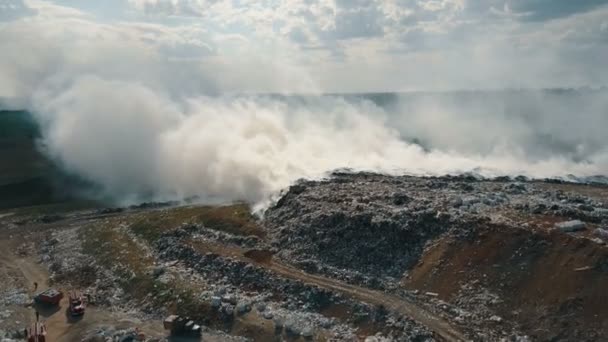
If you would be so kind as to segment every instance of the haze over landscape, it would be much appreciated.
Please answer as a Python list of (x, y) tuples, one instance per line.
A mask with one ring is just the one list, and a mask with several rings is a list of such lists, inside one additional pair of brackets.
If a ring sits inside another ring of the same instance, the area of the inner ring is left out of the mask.
[(0, 342), (200, 341), (211, 342), (455, 342), (608, 341), (608, 0), (0, 0)]
[(474, 172), (487, 176), (520, 174), (535, 177), (587, 176), (608, 174), (608, 149), (604, 127), (608, 127), (608, 97), (604, 82), (608, 76), (603, 57), (608, 55), (608, 7), (604, 1), (445, 0), (441, 1), (181, 1), (142, 0), (90, 2), (64, 0), (50, 1), (4, 0), (0, 2), (0, 98), (5, 108), (30, 111), (41, 127), (41, 150), (66, 170), (98, 185), (103, 195), (126, 201), (141, 199), (171, 199), (197, 196), (206, 200), (263, 202), (299, 178), (316, 178), (338, 168), (396, 173), (431, 174)]

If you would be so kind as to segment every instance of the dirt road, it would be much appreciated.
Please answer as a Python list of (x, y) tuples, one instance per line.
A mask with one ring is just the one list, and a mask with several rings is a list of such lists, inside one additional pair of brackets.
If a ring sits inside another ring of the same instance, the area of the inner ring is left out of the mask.
[(374, 305), (381, 305), (392, 311), (397, 312), (414, 320), (425, 326), (438, 335), (442, 339), (446, 341), (467, 341), (466, 337), (457, 329), (441, 318), (437, 317), (427, 310), (419, 306), (417, 303), (411, 302), (403, 298), (372, 290), (352, 285), (333, 279), (304, 272), (298, 269), (274, 260), (271, 258), (249, 258), (245, 256), (245, 250), (234, 246), (217, 245), (203, 241), (197, 241), (192, 244), (195, 248), (219, 254), (223, 256), (245, 260), (249, 262), (253, 261), (257, 265), (270, 270), (275, 273), (284, 277), (301, 281), (305, 283), (341, 293), (352, 298)]
[(306, 283), (339, 292), (368, 303), (376, 305), (381, 305), (392, 311), (397, 312), (414, 320), (422, 324), (447, 341), (466, 341), (465, 336), (447, 322), (442, 319), (435, 316), (415, 303), (410, 302), (399, 297), (347, 284), (339, 281), (306, 273), (292, 267), (276, 262), (272, 261), (268, 268), (274, 272), (288, 278), (296, 279)]
[[(68, 305), (66, 296), (60, 304), (58, 309), (50, 310), (40, 309), (40, 319), (45, 322), (47, 329), (47, 341), (52, 342), (69, 342), (79, 340), (89, 329), (105, 324), (118, 326), (123, 325), (125, 328), (138, 326), (146, 335), (163, 336), (162, 326), (157, 322), (140, 322), (136, 320), (129, 321), (129, 318), (120, 313), (111, 313), (100, 308), (96, 307), (88, 307), (85, 316), (78, 320), (71, 319), (66, 313), (66, 309)], [(20, 272), (23, 277), (23, 283), (29, 289), (31, 294), (34, 294), (34, 282), (38, 283), (38, 291), (45, 289), (49, 278), (47, 270), (30, 258), (22, 258), (11, 254), (5, 246), (0, 246), (0, 263), (5, 267)], [(30, 323), (34, 321), (34, 310), (32, 307), (32, 313)]]
[[(60, 307), (59, 311), (40, 310), (41, 320), (45, 321), (49, 341), (59, 341), (69, 333), (70, 327), (65, 316), (62, 315), (62, 308), (66, 308), (68, 303), (65, 297), (61, 301), (59, 307)], [(13, 259), (15, 264), (21, 272), (27, 284), (34, 284), (35, 281), (38, 285), (38, 290), (42, 290), (48, 287), (47, 281), (48, 279), (48, 274), (45, 269), (35, 264), (32, 260), (23, 258), (16, 258), (18, 259)], [(32, 295), (34, 295), (34, 291), (32, 291)]]

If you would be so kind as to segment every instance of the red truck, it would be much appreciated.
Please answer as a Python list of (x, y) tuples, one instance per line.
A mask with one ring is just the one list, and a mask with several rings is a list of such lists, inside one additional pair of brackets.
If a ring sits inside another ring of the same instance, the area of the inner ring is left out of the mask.
[(36, 303), (42, 304), (53, 305), (58, 305), (63, 297), (63, 293), (61, 291), (51, 288), (48, 289), (36, 295), (34, 299)]
[(84, 315), (85, 311), (85, 302), (81, 293), (73, 291), (69, 293), (69, 311), (72, 316), (79, 316)]
[(46, 333), (47, 335), (46, 326), (41, 322), (35, 322), (29, 329), (25, 329), (26, 337), (27, 341), (30, 342), (46, 342)]

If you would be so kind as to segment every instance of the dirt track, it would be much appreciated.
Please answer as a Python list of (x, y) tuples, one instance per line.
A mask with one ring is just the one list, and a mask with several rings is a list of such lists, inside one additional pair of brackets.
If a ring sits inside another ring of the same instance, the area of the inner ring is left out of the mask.
[[(40, 319), (44, 321), (47, 328), (47, 341), (52, 342), (70, 342), (78, 340), (84, 335), (87, 330), (95, 326), (106, 324), (115, 324), (119, 321), (129, 323), (127, 317), (120, 317), (121, 315), (117, 313), (111, 313), (96, 307), (88, 307), (85, 315), (82, 319), (76, 320), (71, 319), (66, 313), (67, 304), (67, 299), (65, 296), (60, 303), (59, 308), (54, 310), (44, 309), (40, 309)], [(29, 285), (30, 292), (32, 296), (35, 292), (33, 288), (34, 282), (38, 283), (38, 291), (42, 290), (48, 287), (48, 273), (46, 269), (38, 264), (32, 259), (18, 257), (10, 253), (5, 243), (0, 244), (0, 263), (7, 268), (21, 273), (24, 283)], [(162, 335), (163, 333), (159, 324), (134, 322), (134, 324), (148, 334)], [(34, 309), (32, 308), (31, 320), (30, 323), (34, 321)]]
[(323, 288), (341, 293), (345, 295), (373, 305), (383, 306), (390, 310), (400, 313), (424, 325), (437, 334), (438, 336), (446, 341), (466, 341), (465, 336), (447, 322), (429, 312), (415, 303), (410, 302), (400, 297), (390, 295), (385, 293), (351, 285), (340, 281), (307, 273), (295, 268), (273, 260), (269, 257), (264, 260), (257, 260), (244, 257), (244, 251), (235, 247), (222, 246), (199, 242), (194, 246), (225, 256), (256, 261), (256, 264), (284, 277), (297, 280)]
[(466, 341), (465, 337), (460, 332), (445, 321), (435, 316), (419, 306), (415, 304), (398, 297), (385, 294), (381, 292), (366, 289), (327, 278), (309, 274), (277, 262), (271, 262), (268, 268), (276, 273), (289, 278), (295, 279), (324, 288), (339, 292), (370, 304), (381, 305), (393, 311), (398, 312), (424, 325), (433, 331), (439, 336), (447, 341)]

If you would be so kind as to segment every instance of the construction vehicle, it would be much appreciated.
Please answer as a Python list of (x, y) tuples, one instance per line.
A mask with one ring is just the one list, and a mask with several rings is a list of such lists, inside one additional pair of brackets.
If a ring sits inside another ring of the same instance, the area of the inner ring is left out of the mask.
[(171, 333), (171, 335), (178, 336), (197, 337), (201, 337), (201, 326), (197, 324), (193, 321), (186, 317), (175, 315), (170, 315), (165, 319), (163, 323), (165, 330), (169, 330)]
[(48, 289), (36, 295), (34, 299), (36, 303), (40, 304), (53, 305), (58, 305), (59, 303), (63, 297), (63, 293), (61, 291), (51, 288)]
[(27, 341), (30, 342), (46, 342), (46, 336), (47, 332), (46, 327), (44, 323), (37, 320), (37, 321), (28, 328), (25, 329), (25, 336)]
[(85, 311), (85, 302), (81, 293), (76, 291), (73, 291), (69, 292), (69, 311), (72, 316), (79, 316), (84, 315)]

